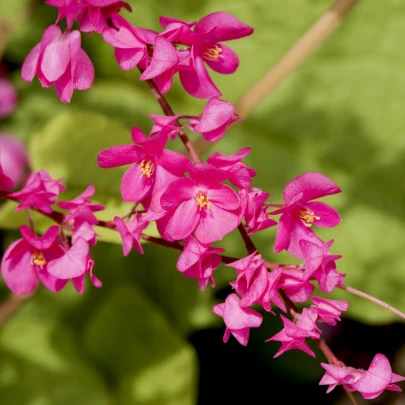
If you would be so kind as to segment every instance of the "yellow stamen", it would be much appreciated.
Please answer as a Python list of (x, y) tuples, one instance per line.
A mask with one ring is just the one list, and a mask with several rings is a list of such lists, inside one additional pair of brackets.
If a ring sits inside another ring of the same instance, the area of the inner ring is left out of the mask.
[(299, 216), (304, 225), (309, 228), (312, 227), (313, 224), (315, 220), (320, 220), (320, 217), (315, 215), (313, 211), (312, 211), (307, 208), (305, 208), (298, 212), (298, 214)]
[(150, 178), (154, 171), (155, 167), (153, 162), (149, 160), (142, 160), (138, 168), (142, 172), (141, 177), (145, 175), (146, 177)]
[(206, 193), (199, 193), (196, 197), (195, 199), (196, 203), (199, 207), (199, 209), (200, 211), (205, 208), (209, 209), (207, 210), (211, 209), (211, 203), (209, 202), (209, 198)]
[(208, 47), (207, 47), (204, 52), (204, 58), (209, 61), (215, 61), (219, 58), (224, 56), (219, 54), (223, 52), (223, 49), (216, 45), (212, 45)]
[(42, 269), (46, 264), (47, 263), (41, 251), (37, 250), (32, 256), (31, 260), (31, 264), (34, 264), (38, 266)]

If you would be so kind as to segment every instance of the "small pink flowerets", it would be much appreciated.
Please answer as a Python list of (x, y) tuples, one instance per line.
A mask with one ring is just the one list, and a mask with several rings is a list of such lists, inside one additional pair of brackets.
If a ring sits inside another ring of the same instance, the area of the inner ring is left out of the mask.
[(162, 208), (167, 212), (161, 219), (157, 220), (158, 229), (163, 238), (169, 241), (182, 240), (192, 233), (200, 243), (208, 245), (223, 238), (227, 234), (235, 229), (240, 223), (240, 214), (238, 210), (240, 206), (239, 197), (231, 187), (220, 183), (227, 179), (227, 173), (208, 164), (196, 163), (189, 171), (190, 177), (176, 180), (169, 184), (160, 201)]
[(66, 18), (68, 29), (70, 29), (74, 22), (79, 22), (81, 31), (89, 33), (96, 31), (97, 33), (101, 33), (110, 26), (108, 23), (111, 17), (116, 15), (121, 8), (125, 8), (131, 12), (131, 8), (128, 3), (118, 0), (46, 0), (46, 4), (53, 6), (58, 8), (58, 17), (56, 23), (58, 23), (61, 19)]
[(402, 390), (396, 383), (405, 380), (405, 377), (393, 373), (388, 359), (382, 354), (376, 354), (371, 363), (367, 371), (350, 367), (321, 363), (326, 372), (319, 384), (322, 385), (329, 385), (327, 393), (331, 392), (337, 385), (342, 385), (347, 391), (358, 391), (364, 399), (373, 399), (379, 396), (385, 390), (401, 392)]
[(27, 56), (23, 64), (21, 74), (23, 80), (30, 83), (36, 75), (44, 88), (55, 85), (56, 93), (62, 102), (66, 103), (70, 102), (74, 89), (79, 90), (84, 90), (90, 88), (94, 79), (94, 68), (91, 61), (86, 53), (81, 47), (81, 35), (79, 31), (75, 30), (71, 32), (67, 31), (64, 34), (59, 27), (55, 25), (51, 25), (45, 30), (40, 43), (35, 46)]
[(215, 288), (215, 282), (213, 277), (213, 273), (216, 268), (218, 268), (221, 263), (221, 257), (217, 254), (225, 250), (221, 248), (212, 248), (207, 245), (201, 244), (194, 237), (190, 236), (185, 241), (184, 248), (176, 264), (176, 268), (187, 277), (197, 279), (201, 291), (205, 290), (209, 282), (211, 287)]
[(224, 343), (228, 342), (231, 333), (239, 343), (244, 346), (247, 346), (250, 332), (250, 328), (258, 328), (262, 323), (263, 318), (261, 314), (249, 308), (244, 308), (240, 306), (240, 298), (235, 294), (231, 294), (226, 298), (225, 303), (215, 305), (213, 308), (213, 312), (224, 319), (226, 327), (225, 333), (223, 339)]
[(228, 126), (233, 123), (242, 119), (243, 118), (236, 114), (234, 106), (228, 101), (217, 98), (211, 98), (207, 103), (202, 114), (199, 118), (191, 120), (189, 123), (189, 127), (192, 131), (197, 132), (202, 134), (205, 140), (212, 142), (216, 141), (222, 138)]
[(51, 178), (48, 172), (44, 170), (39, 170), (41, 171), (32, 173), (27, 179), (27, 181), (23, 189), (17, 192), (10, 193), (9, 196), (21, 202), (16, 209), (17, 212), (27, 208), (32, 208), (47, 214), (53, 213), (51, 205), (55, 203), (60, 193), (66, 189), (66, 186), (61, 183), (60, 180), (55, 180)]
[(311, 229), (313, 225), (321, 227), (333, 227), (339, 224), (341, 219), (337, 211), (328, 205), (322, 202), (312, 202), (312, 200), (329, 195), (331, 195), (341, 192), (340, 188), (332, 181), (320, 173), (310, 172), (299, 176), (286, 185), (283, 195), (285, 206), (270, 213), (274, 215), (278, 214), (282, 214), (279, 220), (274, 249), (276, 253), (286, 250), (291, 254), (299, 259), (303, 258), (299, 244), (300, 239), (305, 239), (318, 244), (320, 240)]

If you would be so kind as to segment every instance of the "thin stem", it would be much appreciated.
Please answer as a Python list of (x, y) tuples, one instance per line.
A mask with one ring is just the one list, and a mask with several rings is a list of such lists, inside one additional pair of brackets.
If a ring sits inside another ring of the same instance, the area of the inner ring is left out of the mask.
[(242, 96), (235, 106), (236, 110), (240, 115), (245, 116), (251, 112), (254, 108), (276, 88), (299, 66), (315, 51), (318, 47), (339, 25), (355, 6), (359, 0), (336, 0), (332, 7), (323, 14), (316, 22), (295, 44), (259, 81)]
[(30, 229), (33, 234), (35, 234), (35, 229), (33, 220), (31, 214), (30, 210), (27, 208), (25, 209), (24, 210), (29, 226)]
[(253, 242), (247, 233), (243, 225), (239, 223), (238, 230), (242, 237), (244, 241), (246, 248), (249, 253), (250, 254), (251, 254), (258, 250), (257, 249), (254, 244)]
[(403, 319), (405, 319), (405, 314), (389, 304), (370, 295), (364, 292), (358, 290), (352, 287), (344, 285), (340, 286), (338, 286), (338, 288), (368, 300), (392, 312), (398, 316)]
[[(162, 110), (166, 116), (173, 116), (175, 115), (171, 107), (165, 98), (160, 92), (155, 84), (154, 80), (151, 79), (146, 81), (151, 90), (152, 94), (161, 106)], [(179, 132), (179, 136), (181, 140), (186, 148), (190, 156), (194, 162), (201, 162), (201, 159), (195, 149), (193, 145), (186, 134), (182, 128)], [(175, 122), (178, 127), (182, 126), (177, 119)]]

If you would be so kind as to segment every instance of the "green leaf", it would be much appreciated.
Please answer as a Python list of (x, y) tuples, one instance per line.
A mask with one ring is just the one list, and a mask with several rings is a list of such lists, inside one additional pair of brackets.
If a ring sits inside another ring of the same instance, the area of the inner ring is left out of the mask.
[(78, 343), (71, 332), (65, 325), (61, 324), (53, 311), (43, 311), (37, 302), (31, 302), (8, 322), (1, 331), (0, 338), (0, 395), (2, 403), (7, 404), (30, 405), (34, 404), (85, 405), (92, 403), (100, 405), (107, 405), (111, 404), (103, 383), (95, 372), (83, 358), (78, 348)]
[(195, 404), (196, 386), (196, 361), (194, 350), (176, 332), (170, 325), (157, 307), (136, 286), (122, 285), (117, 287), (93, 314), (85, 329), (84, 339), (88, 352), (113, 378), (117, 380), (118, 404), (161, 405), (191, 405)]

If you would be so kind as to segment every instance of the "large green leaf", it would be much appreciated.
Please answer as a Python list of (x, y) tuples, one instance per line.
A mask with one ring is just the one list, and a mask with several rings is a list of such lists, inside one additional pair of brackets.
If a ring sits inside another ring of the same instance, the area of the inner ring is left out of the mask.
[(117, 388), (118, 404), (161, 405), (193, 405), (195, 401), (196, 387), (196, 367), (194, 351), (176, 332), (169, 324), (158, 308), (136, 286), (122, 285), (117, 287), (95, 312), (85, 328), (84, 339), (88, 351), (95, 360), (116, 380)]
[(29, 304), (0, 331), (0, 395), (2, 403), (7, 404), (29, 405), (34, 404), (87, 405), (91, 403), (102, 405), (107, 405), (111, 403), (103, 383), (97, 374), (83, 357), (78, 348), (77, 342), (69, 329), (57, 317), (55, 311), (45, 308), (37, 301)]

